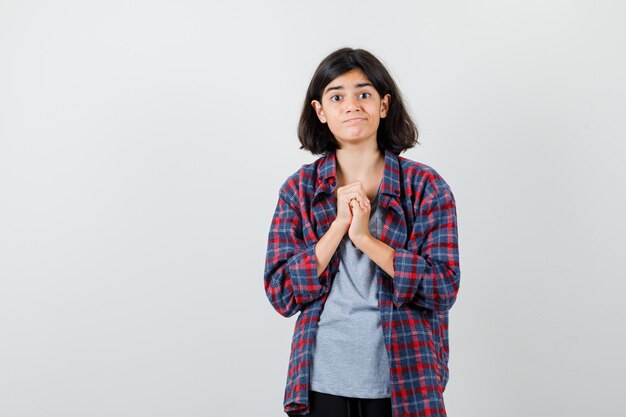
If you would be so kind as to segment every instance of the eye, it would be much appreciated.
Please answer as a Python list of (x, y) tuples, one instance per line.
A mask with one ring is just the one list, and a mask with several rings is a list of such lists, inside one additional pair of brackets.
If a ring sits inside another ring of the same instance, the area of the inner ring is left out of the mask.
[(361, 95), (366, 95), (368, 96), (364, 98), (367, 98), (371, 96), (372, 95), (368, 92), (362, 92)]
[(334, 95), (330, 97), (330, 100), (333, 101), (338, 101), (333, 99), (335, 98), (333, 97), (341, 97), (338, 95)]

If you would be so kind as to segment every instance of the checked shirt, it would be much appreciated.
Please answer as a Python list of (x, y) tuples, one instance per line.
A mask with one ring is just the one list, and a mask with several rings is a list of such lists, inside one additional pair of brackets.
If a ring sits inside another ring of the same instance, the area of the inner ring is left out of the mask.
[[(393, 258), (394, 277), (375, 265), (381, 321), (386, 350), (389, 358), (392, 411), (392, 417), (446, 417), (443, 393), (448, 380), (448, 312), (455, 302), (460, 284), (460, 271), (456, 209), (454, 195), (445, 180), (431, 167), (385, 150), (385, 169), (378, 202), (387, 210), (380, 240), (395, 250)], [(283, 405), (285, 413), (305, 415), (309, 412), (309, 382), (312, 347), (318, 322), (339, 264), (338, 251), (334, 253), (327, 267), (318, 278), (315, 244), (326, 233), (336, 216), (336, 154), (330, 153), (304, 165), (285, 180), (278, 192), (278, 199), (269, 231), (264, 274), (264, 290), (273, 308), (284, 317), (290, 317), (299, 312), (293, 333)]]

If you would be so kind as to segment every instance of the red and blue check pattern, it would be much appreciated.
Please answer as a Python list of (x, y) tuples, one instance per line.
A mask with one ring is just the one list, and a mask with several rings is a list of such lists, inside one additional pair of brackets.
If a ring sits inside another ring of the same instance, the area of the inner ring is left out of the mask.
[[(460, 282), (460, 270), (455, 199), (449, 186), (435, 170), (427, 165), (399, 156), (386, 149), (384, 176), (378, 202), (387, 210), (380, 240), (395, 249), (393, 261), (394, 273), (393, 278), (376, 264), (379, 304), (385, 344), (389, 356), (392, 410), (393, 417), (446, 417), (443, 393), (448, 380), (448, 312), (456, 300)], [(315, 245), (336, 217), (336, 155), (332, 153), (303, 166), (287, 178), (279, 190), (278, 200), (269, 231), (264, 276), (265, 292), (273, 308), (286, 318), (300, 312), (296, 321), (291, 347), (283, 406), (286, 413), (306, 415), (309, 411), (309, 368), (317, 324), (339, 264), (338, 252), (334, 253), (328, 266), (318, 278)]]

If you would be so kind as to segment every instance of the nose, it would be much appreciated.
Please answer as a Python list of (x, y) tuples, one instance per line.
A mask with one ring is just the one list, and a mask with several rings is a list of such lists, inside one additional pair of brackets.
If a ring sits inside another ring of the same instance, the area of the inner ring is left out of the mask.
[(344, 109), (347, 111), (359, 111), (360, 107), (360, 106), (357, 99), (349, 96), (344, 99)]

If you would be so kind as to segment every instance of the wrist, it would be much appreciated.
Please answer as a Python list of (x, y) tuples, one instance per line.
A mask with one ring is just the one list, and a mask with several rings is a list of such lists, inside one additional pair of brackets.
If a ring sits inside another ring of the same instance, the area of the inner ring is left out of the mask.
[(367, 245), (367, 243), (371, 241), (371, 240), (375, 238), (373, 237), (370, 232), (369, 234), (365, 234), (360, 236), (357, 236), (353, 241), (353, 242), (359, 249), (362, 248)]
[(338, 229), (344, 231), (344, 233), (349, 229), (350, 225), (350, 223), (347, 223), (341, 222), (335, 219), (336, 220), (332, 221), (331, 225), (334, 229)]

